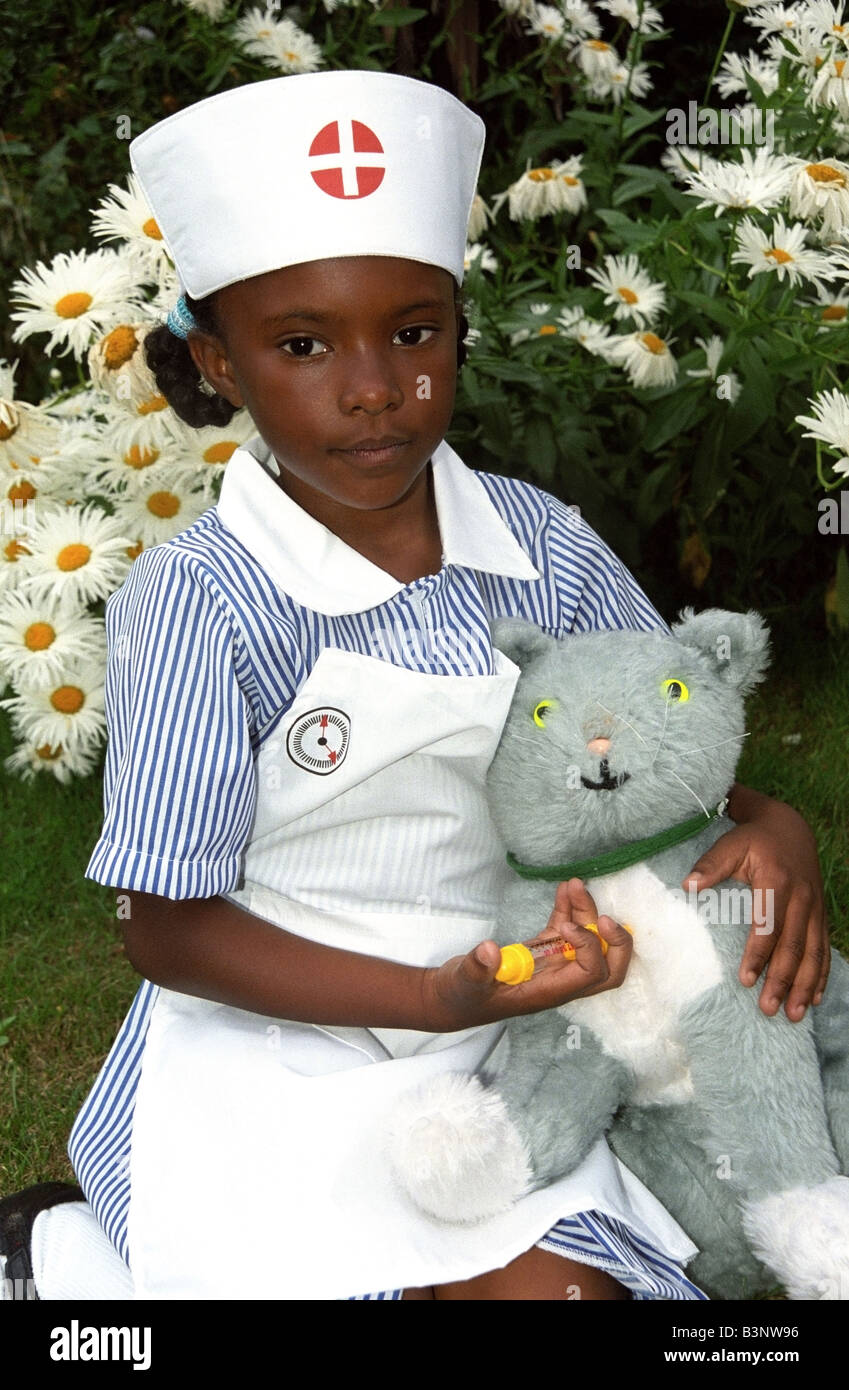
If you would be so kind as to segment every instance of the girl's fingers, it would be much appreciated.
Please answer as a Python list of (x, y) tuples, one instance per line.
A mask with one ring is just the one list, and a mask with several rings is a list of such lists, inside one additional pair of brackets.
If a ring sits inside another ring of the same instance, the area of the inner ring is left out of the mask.
[(579, 878), (574, 878), (557, 884), (554, 907), (547, 926), (560, 932), (565, 923), (572, 922), (584, 927), (588, 922), (597, 923), (597, 910), (594, 901)]

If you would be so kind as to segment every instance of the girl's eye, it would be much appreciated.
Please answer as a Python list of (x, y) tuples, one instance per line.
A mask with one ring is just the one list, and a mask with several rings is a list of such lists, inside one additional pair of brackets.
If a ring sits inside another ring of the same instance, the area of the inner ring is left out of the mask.
[(684, 702), (690, 699), (688, 688), (684, 682), (674, 678), (663, 680), (661, 688), (668, 702)]
[(435, 329), (422, 326), (411, 326), (400, 329), (395, 335), (396, 338), (401, 339), (402, 345), (409, 346), (417, 346), (424, 342), (433, 335)]
[(302, 336), (289, 339), (278, 345), (289, 355), (300, 357), (316, 356), (320, 355), (326, 351), (325, 345), (318, 339), (306, 336)]
[(557, 702), (553, 700), (543, 700), (537, 704), (533, 712), (533, 719), (538, 728), (545, 728), (545, 716), (549, 710), (557, 709)]

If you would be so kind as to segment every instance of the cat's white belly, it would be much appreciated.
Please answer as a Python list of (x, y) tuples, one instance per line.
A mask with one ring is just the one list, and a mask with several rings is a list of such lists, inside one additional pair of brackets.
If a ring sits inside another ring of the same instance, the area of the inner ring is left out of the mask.
[(625, 980), (619, 988), (569, 1003), (564, 1009), (570, 1019), (591, 1028), (607, 1051), (634, 1070), (637, 1083), (633, 1098), (639, 1104), (667, 1104), (685, 1102), (693, 1093), (686, 1056), (680, 1041), (678, 1017), (682, 1007), (720, 982), (723, 969), (708, 928), (684, 893), (670, 890), (645, 863), (586, 882), (600, 913), (630, 925), (634, 935), (634, 954)]

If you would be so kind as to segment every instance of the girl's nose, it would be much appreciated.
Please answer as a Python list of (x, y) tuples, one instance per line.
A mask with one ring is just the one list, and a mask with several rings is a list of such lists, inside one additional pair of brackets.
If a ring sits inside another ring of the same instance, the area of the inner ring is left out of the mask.
[(403, 403), (403, 393), (391, 363), (379, 355), (367, 355), (352, 367), (340, 396), (340, 405), (343, 411), (350, 412), (359, 408), (370, 414), (378, 414), (388, 407), (396, 407)]
[(596, 737), (587, 742), (587, 751), (601, 755), (605, 755), (609, 751), (611, 740), (606, 737)]

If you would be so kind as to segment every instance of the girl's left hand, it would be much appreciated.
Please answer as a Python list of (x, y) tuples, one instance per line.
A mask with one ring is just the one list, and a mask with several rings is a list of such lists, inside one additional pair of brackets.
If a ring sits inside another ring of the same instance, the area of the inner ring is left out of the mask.
[(752, 986), (769, 963), (759, 1002), (762, 1012), (773, 1016), (786, 998), (785, 1013), (793, 1023), (802, 1019), (809, 1004), (820, 1004), (831, 964), (822, 881), (815, 840), (805, 820), (790, 806), (735, 784), (729, 810), (738, 823), (701, 856), (683, 882), (684, 889), (702, 890), (730, 877), (750, 885), (754, 899), (754, 917), (738, 975), (744, 986)]

